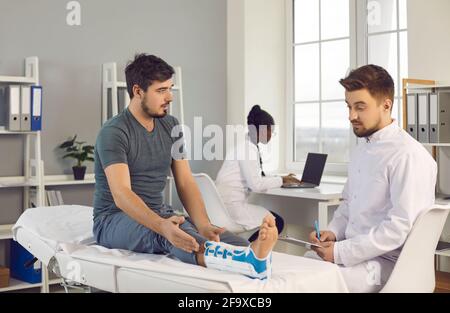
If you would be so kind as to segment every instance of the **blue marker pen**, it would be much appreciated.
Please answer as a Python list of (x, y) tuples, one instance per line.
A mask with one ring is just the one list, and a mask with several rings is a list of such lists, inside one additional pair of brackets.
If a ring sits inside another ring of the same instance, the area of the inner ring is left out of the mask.
[(316, 235), (318, 239), (319, 241), (320, 239), (320, 234), (318, 222), (319, 221), (315, 220), (314, 225), (316, 231)]

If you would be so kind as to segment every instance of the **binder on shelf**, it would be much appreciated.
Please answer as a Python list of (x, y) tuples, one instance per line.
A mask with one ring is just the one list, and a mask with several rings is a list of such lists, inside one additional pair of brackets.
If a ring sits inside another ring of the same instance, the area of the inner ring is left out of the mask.
[(58, 190), (57, 189), (56, 194), (58, 205), (64, 205), (64, 200), (63, 202), (62, 194), (60, 190)]
[(418, 129), (418, 138), (419, 142), (424, 143), (429, 143), (429, 110), (430, 112), (429, 105), (429, 98), (428, 94), (419, 94), (418, 97), (418, 120), (419, 124)]
[(40, 86), (31, 86), (31, 117), (32, 115), (31, 124), (31, 130), (34, 131), (38, 131), (42, 129), (42, 87)]
[(56, 192), (55, 190), (49, 190), (47, 191), (46, 192), (49, 206), (56, 206), (58, 205), (58, 201), (57, 197)]
[(418, 129), (417, 108), (417, 94), (408, 94), (407, 97), (407, 130), (410, 135), (415, 139), (418, 139)]
[(20, 85), (11, 85), (7, 87), (7, 129), (10, 131), (20, 131)]
[(436, 93), (431, 93), (429, 96), (429, 106), (430, 110), (429, 115), (429, 129), (430, 143), (437, 143), (439, 142), (438, 135), (438, 108), (439, 110), (438, 101), (438, 94)]
[(21, 86), (21, 101), (20, 122), (20, 130), (23, 131), (30, 131), (31, 129), (31, 97), (31, 90), (30, 86)]
[(443, 91), (438, 93), (437, 112), (437, 133), (436, 137), (437, 139), (436, 143), (450, 143), (450, 91)]

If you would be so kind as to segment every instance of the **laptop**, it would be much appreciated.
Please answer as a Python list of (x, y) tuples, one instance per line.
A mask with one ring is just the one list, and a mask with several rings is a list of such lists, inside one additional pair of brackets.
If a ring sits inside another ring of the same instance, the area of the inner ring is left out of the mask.
[(309, 153), (306, 161), (301, 181), (302, 182), (298, 183), (286, 184), (281, 187), (283, 188), (314, 188), (319, 186), (320, 184), (326, 162), (327, 158), (327, 154)]

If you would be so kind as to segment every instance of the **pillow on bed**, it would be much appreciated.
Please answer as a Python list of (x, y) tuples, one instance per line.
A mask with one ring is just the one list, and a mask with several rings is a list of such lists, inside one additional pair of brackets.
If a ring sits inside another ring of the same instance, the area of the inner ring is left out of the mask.
[(86, 245), (96, 243), (92, 232), (93, 226), (93, 208), (91, 207), (76, 205), (61, 205), (63, 206), (40, 207), (27, 209), (20, 217), (13, 228), (14, 239), (16, 233), (19, 228), (24, 228), (56, 248), (61, 243), (67, 243), (82, 244)]

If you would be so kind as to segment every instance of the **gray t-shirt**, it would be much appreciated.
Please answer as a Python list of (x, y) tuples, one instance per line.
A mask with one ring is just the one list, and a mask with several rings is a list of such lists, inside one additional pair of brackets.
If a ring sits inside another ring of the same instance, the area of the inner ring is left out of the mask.
[(163, 194), (172, 161), (172, 145), (177, 152), (175, 159), (184, 158), (184, 147), (179, 145), (182, 139), (182, 133), (176, 132), (178, 136), (172, 138), (171, 133), (173, 128), (179, 124), (175, 117), (168, 115), (162, 118), (154, 118), (154, 130), (150, 132), (139, 123), (129, 110), (125, 110), (105, 123), (97, 137), (95, 148), (95, 177), (96, 181), (94, 199), (94, 219), (105, 214), (111, 214), (121, 211), (115, 204), (108, 184), (104, 169), (110, 165), (118, 163), (124, 163), (128, 165), (130, 174), (132, 191), (136, 193), (151, 209), (158, 212), (163, 206)]

